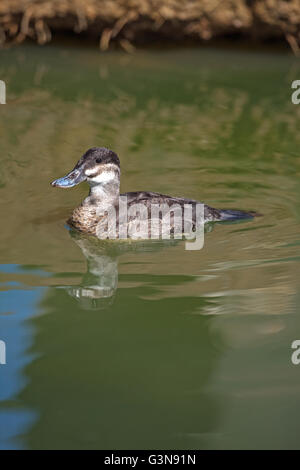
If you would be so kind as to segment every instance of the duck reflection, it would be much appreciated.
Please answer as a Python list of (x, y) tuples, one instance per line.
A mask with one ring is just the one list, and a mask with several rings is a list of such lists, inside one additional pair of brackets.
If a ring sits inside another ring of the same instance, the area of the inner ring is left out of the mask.
[[(70, 235), (73, 241), (78, 245), (87, 261), (87, 271), (83, 276), (81, 284), (77, 286), (68, 287), (67, 291), (71, 297), (75, 298), (79, 303), (81, 308), (85, 310), (100, 310), (108, 308), (113, 304), (118, 285), (118, 259), (121, 254), (132, 251), (138, 252), (151, 251), (158, 251), (164, 247), (177, 245), (181, 241), (176, 239), (164, 240), (130, 241), (100, 240), (93, 236), (80, 233), (74, 230), (70, 230)], [(213, 224), (207, 224), (205, 227), (205, 232), (211, 232), (213, 229)]]
[(118, 283), (118, 259), (120, 255), (130, 251), (142, 252), (143, 251), (156, 251), (161, 249), (166, 246), (171, 246), (177, 244), (179, 240), (156, 240), (129, 242), (125, 241), (105, 240), (100, 240), (93, 236), (82, 234), (71, 229), (70, 234), (72, 239), (80, 248), (87, 262), (87, 271), (83, 276), (82, 281), (80, 285), (67, 288), (68, 293), (79, 302), (81, 308), (85, 310), (98, 310), (105, 309), (112, 305), (117, 291)]
[(110, 306), (113, 302), (117, 290), (118, 280), (118, 262), (116, 250), (111, 247), (108, 242), (102, 242), (94, 237), (82, 235), (74, 231), (70, 232), (71, 237), (80, 248), (87, 262), (87, 271), (83, 276), (81, 285), (68, 288), (68, 293), (78, 301), (83, 309), (89, 310), (104, 309)]

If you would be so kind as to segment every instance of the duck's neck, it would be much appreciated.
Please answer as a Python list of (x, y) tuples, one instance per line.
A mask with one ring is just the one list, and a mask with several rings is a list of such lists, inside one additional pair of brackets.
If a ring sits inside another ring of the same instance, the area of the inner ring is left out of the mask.
[(110, 175), (112, 178), (102, 178), (102, 182), (89, 181), (90, 187), (90, 193), (84, 200), (79, 207), (74, 210), (68, 222), (71, 226), (80, 231), (97, 235), (97, 224), (104, 213), (109, 211), (112, 206), (117, 206), (119, 201), (120, 189), (120, 179), (119, 174), (114, 176)]
[(114, 205), (118, 200), (120, 193), (120, 182), (119, 178), (115, 178), (107, 182), (99, 184), (90, 183), (90, 190), (89, 195), (84, 202), (90, 204), (100, 204), (105, 206)]

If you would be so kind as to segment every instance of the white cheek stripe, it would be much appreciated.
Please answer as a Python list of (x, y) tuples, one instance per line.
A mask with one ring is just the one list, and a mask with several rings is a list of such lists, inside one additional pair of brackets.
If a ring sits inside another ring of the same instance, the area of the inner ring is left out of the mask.
[(88, 177), (92, 175), (95, 171), (92, 169), (89, 170), (88, 168), (85, 172), (86, 176), (88, 176)]
[(102, 183), (106, 183), (115, 179), (116, 177), (116, 175), (114, 171), (103, 171), (98, 175), (94, 177), (92, 176), (89, 178), (91, 179), (93, 183), (98, 183), (98, 184)]

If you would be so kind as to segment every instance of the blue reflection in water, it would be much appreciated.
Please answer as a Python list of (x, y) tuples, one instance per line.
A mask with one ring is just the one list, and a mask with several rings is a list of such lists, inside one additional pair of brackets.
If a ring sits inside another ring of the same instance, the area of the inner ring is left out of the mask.
[(24, 432), (33, 424), (36, 419), (36, 413), (32, 411), (23, 409), (24, 410), (11, 409), (13, 410), (8, 410), (0, 411), (0, 450), (6, 450), (23, 449), (24, 447), (20, 441), (18, 441), (17, 437)]
[[(38, 416), (34, 410), (25, 409), (22, 404), (16, 401), (16, 397), (26, 385), (26, 378), (23, 372), (26, 365), (32, 361), (34, 356), (28, 352), (34, 340), (34, 329), (29, 324), (27, 320), (37, 313), (37, 306), (46, 288), (40, 287), (29, 290), (23, 290), (20, 283), (16, 281), (8, 281), (0, 284), (2, 287), (7, 286), (19, 286), (19, 289), (12, 289), (0, 292), (0, 339), (6, 343), (6, 365), (0, 365), (0, 449), (9, 449), (22, 448), (22, 443), (17, 440), (18, 436), (24, 433), (33, 423)], [(16, 265), (0, 265), (0, 271), (11, 274), (28, 274), (28, 270)], [(36, 275), (49, 275), (43, 271), (31, 269), (30, 272)]]

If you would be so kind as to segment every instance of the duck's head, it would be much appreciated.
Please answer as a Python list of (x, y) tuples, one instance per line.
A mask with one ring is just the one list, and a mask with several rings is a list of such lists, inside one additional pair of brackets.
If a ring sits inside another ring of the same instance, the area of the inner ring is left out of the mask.
[(120, 162), (116, 153), (104, 147), (95, 147), (88, 150), (80, 159), (75, 166), (72, 171), (65, 176), (57, 179), (50, 184), (55, 187), (66, 188), (70, 188), (84, 181), (87, 181), (91, 187), (106, 184), (115, 181), (119, 181), (120, 177)]

